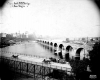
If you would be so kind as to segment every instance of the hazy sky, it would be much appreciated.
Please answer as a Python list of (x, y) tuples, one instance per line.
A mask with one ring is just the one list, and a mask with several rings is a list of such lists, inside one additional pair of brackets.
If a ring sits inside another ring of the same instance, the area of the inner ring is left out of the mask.
[(22, 7), (24, 8), (18, 7), (11, 7), (10, 4), (7, 4), (3, 10), (2, 13), (2, 24), (3, 22), (1, 29), (2, 32), (12, 33), (20, 31), (20, 32), (24, 32), (27, 31), (30, 33), (36, 32), (34, 33), (36, 34), (46, 36), (56, 36), (73, 37), (84, 37), (99, 36), (100, 26), (100, 12), (94, 3), (93, 4), (91, 0), (11, 0), (8, 2), (14, 4), (14, 2), (27, 2), (30, 4), (26, 7)]

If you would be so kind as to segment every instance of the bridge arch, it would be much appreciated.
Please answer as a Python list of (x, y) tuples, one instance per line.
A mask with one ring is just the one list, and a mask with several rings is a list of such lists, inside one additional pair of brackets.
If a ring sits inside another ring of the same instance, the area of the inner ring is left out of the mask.
[(43, 42), (44, 44), (44, 41)]
[(84, 48), (78, 48), (76, 51), (76, 59), (79, 60), (80, 60), (80, 54), (83, 49), (84, 51)]
[(59, 44), (59, 48), (61, 49), (65, 46), (63, 44)]
[(47, 41), (48, 46), (49, 45), (49, 41)]
[(50, 45), (53, 46), (53, 42), (50, 42)]
[(65, 49), (66, 51), (65, 56), (65, 60), (68, 61), (69, 61), (71, 53), (70, 55), (70, 50), (71, 52), (73, 48), (71, 47), (73, 46), (68, 45), (68, 47), (67, 45)]
[(54, 43), (54, 47), (57, 47), (58, 46), (57, 43)]
[(54, 55), (57, 55), (57, 50), (58, 44), (56, 43), (54, 43)]
[(47, 45), (47, 40), (46, 43)]
[(48, 43), (50, 44), (49, 48), (52, 53), (53, 51), (53, 42)]
[(59, 49), (58, 56), (62, 59), (63, 59), (62, 50), (64, 46), (63, 44), (59, 44)]
[(47, 49), (49, 49), (49, 41), (47, 41)]
[(67, 52), (72, 51), (73, 47), (72, 49), (72, 46), (68, 45), (66, 48), (66, 51), (69, 51)]

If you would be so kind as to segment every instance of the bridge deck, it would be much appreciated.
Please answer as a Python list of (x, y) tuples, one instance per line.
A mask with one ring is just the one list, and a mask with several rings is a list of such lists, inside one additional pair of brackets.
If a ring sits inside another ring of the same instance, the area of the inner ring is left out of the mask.
[[(61, 74), (63, 79), (64, 77), (64, 80), (66, 80), (66, 79), (68, 76), (67, 75), (71, 76), (72, 72), (71, 70), (71, 66), (68, 64), (67, 63), (65, 64), (56, 63), (52, 62), (49, 64), (43, 63), (42, 61), (43, 59), (42, 58), (40, 59), (35, 58), (26, 56), (27, 57), (23, 56), (19, 56), (18, 60), (17, 58), (8, 57), (4, 56), (1, 56), (0, 61), (2, 60), (4, 62), (8, 64), (10, 68), (16, 72), (23, 74), (26, 74), (31, 76), (35, 78), (41, 77), (41, 78), (45, 77), (43, 78), (49, 77), (50, 78), (47, 80), (52, 80), (52, 79), (53, 78), (53, 80), (55, 80), (53, 77), (51, 77), (50, 76), (49, 74), (53, 74), (51, 75), (54, 76), (57, 74), (59, 74), (61, 77)], [(46, 79), (42, 79), (44, 80)]]
[[(27, 63), (27, 62), (30, 63), (37, 64), (38, 65), (42, 65), (46, 67), (57, 68), (57, 69), (61, 69), (69, 71), (73, 70), (72, 69), (72, 67), (70, 66), (71, 65), (66, 62), (66, 64), (57, 63), (53, 62), (50, 62), (50, 64), (47, 64), (42, 61), (46, 58), (40, 57), (28, 56), (29, 55), (25, 56), (27, 55), (21, 55), (16, 53), (15, 55), (19, 55), (17, 60), (19, 61), (23, 61)], [(5, 56), (10, 58), (14, 60), (15, 59), (11, 58), (14, 53), (9, 53), (3, 52), (3, 55), (1, 56)]]

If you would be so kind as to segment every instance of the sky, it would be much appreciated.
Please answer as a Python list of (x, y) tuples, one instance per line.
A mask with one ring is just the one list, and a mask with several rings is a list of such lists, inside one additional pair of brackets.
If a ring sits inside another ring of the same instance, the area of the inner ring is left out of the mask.
[[(26, 31), (29, 33), (34, 33), (37, 35), (56, 37), (92, 37), (100, 37), (99, 32), (100, 34), (100, 12), (96, 6), (92, 1), (93, 0), (9, 0), (6, 4), (4, 8), (1, 13), (2, 17), (1, 18), (1, 32), (12, 33), (18, 32), (22, 33)], [(23, 8), (19, 7), (12, 7), (14, 4), (15, 2), (17, 6), (17, 2), (24, 2), (29, 4), (25, 4)]]

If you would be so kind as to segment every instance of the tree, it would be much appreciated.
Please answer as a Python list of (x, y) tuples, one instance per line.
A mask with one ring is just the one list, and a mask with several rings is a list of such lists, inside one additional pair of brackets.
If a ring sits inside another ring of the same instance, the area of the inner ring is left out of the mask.
[(99, 74), (99, 69), (100, 69), (99, 65), (100, 57), (99, 59), (100, 52), (100, 48), (99, 50), (100, 46), (100, 41), (98, 42), (96, 42), (93, 47), (93, 48), (92, 52), (91, 50), (89, 54), (90, 58), (90, 68), (93, 74), (97, 75), (97, 77), (98, 77), (100, 73)]

